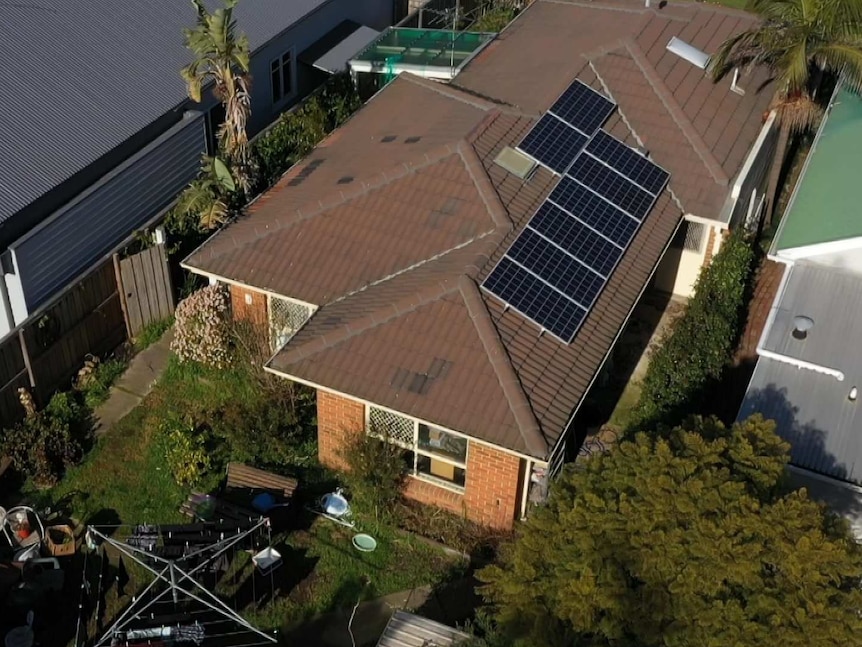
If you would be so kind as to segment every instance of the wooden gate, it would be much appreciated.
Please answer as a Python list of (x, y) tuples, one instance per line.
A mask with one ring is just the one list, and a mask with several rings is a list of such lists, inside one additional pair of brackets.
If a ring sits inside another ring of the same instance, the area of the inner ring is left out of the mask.
[(117, 280), (121, 291), (123, 308), (130, 338), (136, 336), (149, 324), (167, 319), (174, 313), (174, 295), (166, 252), (163, 244), (156, 244), (146, 250), (122, 259), (115, 255), (115, 267), (117, 271)]

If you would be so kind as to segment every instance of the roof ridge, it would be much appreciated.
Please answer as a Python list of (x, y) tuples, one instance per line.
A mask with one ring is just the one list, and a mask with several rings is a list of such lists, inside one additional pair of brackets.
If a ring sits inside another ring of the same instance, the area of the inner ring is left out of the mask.
[(458, 282), (458, 287), (472, 322), (483, 345), (486, 354), (497, 376), (501, 388), (508, 403), (526, 447), (532, 455), (543, 458), (547, 455), (548, 444), (542, 432), (529, 401), (523, 389), (508, 355), (484, 303), (475, 281), (466, 275), (460, 275)]
[(423, 290), (406, 296), (402, 299), (385, 305), (362, 317), (346, 322), (332, 332), (312, 339), (296, 348), (284, 350), (276, 354), (282, 356), (284, 364), (297, 362), (342, 343), (370, 329), (384, 324), (396, 318), (413, 311), (442, 297), (456, 289), (448, 278), (435, 282)]
[(497, 228), (510, 232), (513, 228), (514, 224), (499, 195), (493, 185), (481, 160), (471, 144), (462, 139), (458, 144), (457, 151), (480, 196)]
[(717, 184), (727, 186), (730, 181), (723, 168), (692, 124), (674, 97), (672, 93), (646, 58), (639, 46), (631, 39), (626, 39), (624, 44), (625, 48), (654, 90), (672, 118), (696, 152)]
[(477, 95), (469, 94), (463, 91), (459, 87), (442, 83), (421, 77), (408, 72), (404, 72), (398, 76), (407, 81), (441, 95), (443, 95), (471, 106), (485, 111), (496, 109), (500, 109), (504, 107)]

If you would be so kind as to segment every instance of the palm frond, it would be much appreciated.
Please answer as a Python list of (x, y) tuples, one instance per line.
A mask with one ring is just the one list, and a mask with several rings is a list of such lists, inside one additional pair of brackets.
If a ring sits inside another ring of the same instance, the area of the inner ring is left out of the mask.
[(797, 133), (808, 131), (818, 124), (823, 113), (823, 108), (806, 93), (785, 99), (776, 106), (778, 121), (792, 132)]

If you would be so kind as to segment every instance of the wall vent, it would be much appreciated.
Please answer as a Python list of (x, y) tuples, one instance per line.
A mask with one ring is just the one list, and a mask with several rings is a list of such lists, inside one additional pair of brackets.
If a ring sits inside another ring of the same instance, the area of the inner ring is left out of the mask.
[(535, 161), (527, 156), (512, 148), (507, 146), (502, 149), (495, 159), (495, 163), (517, 177), (523, 179), (527, 179), (535, 169), (537, 165)]
[(666, 49), (701, 69), (706, 69), (710, 58), (709, 55), (686, 42), (676, 37), (672, 37), (668, 43)]

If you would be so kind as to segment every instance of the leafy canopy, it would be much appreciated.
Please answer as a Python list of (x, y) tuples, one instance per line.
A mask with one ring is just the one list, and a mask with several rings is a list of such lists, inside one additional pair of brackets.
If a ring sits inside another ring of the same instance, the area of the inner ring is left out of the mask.
[(812, 126), (819, 114), (815, 99), (824, 73), (833, 76), (843, 75), (847, 84), (857, 91), (862, 87), (862, 0), (749, 0), (747, 8), (762, 18), (760, 23), (724, 42), (710, 62), (711, 73), (716, 80), (736, 67), (766, 66), (773, 74), (776, 82), (778, 114), (791, 129), (801, 130)]
[(720, 647), (853, 645), (862, 630), (862, 590), (862, 554), (845, 527), (802, 491), (782, 495), (781, 488), (789, 447), (774, 434), (774, 425), (757, 416), (727, 429), (717, 421), (692, 418), (686, 425), (658, 436), (641, 434), (616, 446), (610, 453), (592, 457), (581, 469), (569, 469), (555, 485), (547, 506), (537, 509), (523, 526), (516, 541), (505, 548), (499, 563), (480, 571), (485, 596), (499, 609), (498, 622), (526, 645), (613, 645), (621, 647)]

